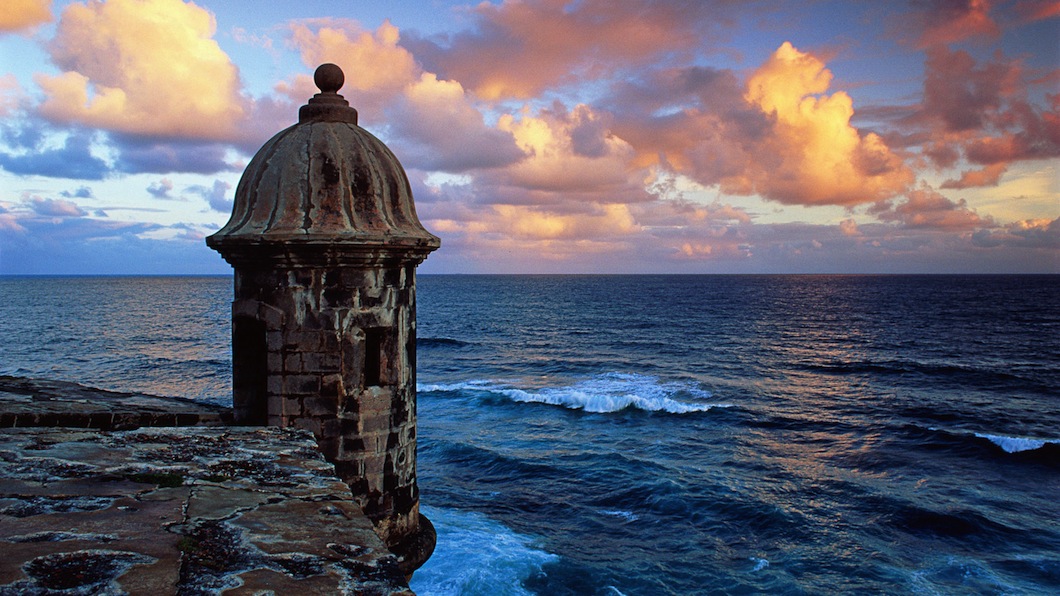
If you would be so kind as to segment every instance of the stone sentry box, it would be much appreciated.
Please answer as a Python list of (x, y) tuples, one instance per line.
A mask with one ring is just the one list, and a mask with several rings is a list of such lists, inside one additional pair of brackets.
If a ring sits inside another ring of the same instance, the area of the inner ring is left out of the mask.
[(415, 269), (441, 242), (418, 221), (407, 176), (396, 157), (382, 142), (357, 125), (357, 113), (339, 93), (345, 76), (335, 64), (320, 65), (313, 78), (321, 91), (299, 110), (299, 122), (273, 136), (251, 160), (237, 187), (231, 220), (205, 241), (234, 267), (233, 338), (233, 395), (235, 424), (256, 424), (309, 429), (387, 545), (404, 560), (408, 572), (422, 564), (434, 548), (434, 530), (420, 513), (416, 480)]

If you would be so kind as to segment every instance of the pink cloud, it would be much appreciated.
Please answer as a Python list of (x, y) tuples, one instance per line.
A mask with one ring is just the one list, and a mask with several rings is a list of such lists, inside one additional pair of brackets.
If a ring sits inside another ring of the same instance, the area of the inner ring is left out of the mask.
[(49, 199), (38, 196), (27, 197), (25, 202), (27, 207), (36, 215), (48, 217), (82, 217), (87, 215), (87, 212), (82, 209), (74, 202), (61, 199)]
[(16, 214), (11, 213), (7, 213), (0, 211), (0, 230), (7, 232), (18, 233), (24, 233), (28, 230), (18, 223)]
[(959, 189), (988, 186), (997, 186), (1001, 177), (1007, 170), (1007, 166), (1003, 163), (995, 163), (979, 169), (963, 171), (958, 180), (947, 180), (941, 184), (941, 188), (952, 189)]
[(1060, 1), (1054, 0), (1022, 0), (1016, 3), (1015, 9), (1016, 13), (1021, 15), (1026, 21), (1037, 21), (1060, 16)]
[(997, 121), (997, 116), (1007, 97), (1011, 96), (1019, 87), (1020, 70), (1017, 64), (998, 60), (979, 67), (971, 55), (963, 51), (950, 51), (940, 46), (928, 51), (924, 89), (923, 111), (926, 115), (942, 122), (946, 130), (955, 132), (980, 129)]
[(974, 209), (970, 209), (963, 198), (955, 202), (924, 185), (907, 193), (906, 200), (896, 206), (886, 205), (879, 205), (871, 211), (882, 221), (898, 222), (909, 228), (923, 228), (937, 230), (954, 231), (969, 230), (982, 227), (992, 227), (997, 224), (988, 216), (980, 216)]
[(911, 26), (917, 36), (916, 45), (921, 48), (949, 44), (973, 37), (980, 36), (997, 37), (1000, 33), (1000, 29), (990, 14), (991, 2), (987, 0), (934, 0), (923, 4), (924, 8), (917, 12), (902, 15), (903, 27)]
[(158, 181), (151, 183), (146, 190), (152, 196), (159, 199), (170, 199), (173, 197), (170, 194), (174, 187), (172, 180), (168, 178), (163, 178)]
[(389, 111), (392, 122), (391, 129), (398, 137), (396, 143), (410, 162), (421, 168), (457, 172), (480, 168), (496, 168), (514, 163), (525, 157), (510, 131), (487, 126), (481, 111), (471, 103), (462, 86), (457, 81), (439, 81), (434, 74), (423, 73), (419, 79), (406, 87), (400, 99), (396, 99)]
[(474, 19), (475, 30), (441, 38), (414, 40), (411, 45), (428, 66), (448, 78), (459, 80), (479, 97), (491, 100), (509, 98), (528, 99), (551, 87), (607, 77), (618, 69), (650, 64), (663, 54), (689, 52), (707, 40), (724, 36), (733, 7), (725, 2), (664, 3), (647, 0), (631, 0), (619, 3), (602, 0), (589, 0), (573, 3), (562, 0), (544, 0), (536, 2), (507, 1), (499, 4), (482, 3), (469, 10)]
[(24, 101), (25, 95), (17, 80), (13, 74), (8, 73), (0, 76), (0, 117), (5, 117), (14, 113), (21, 105)]
[(1026, 81), (1026, 74), (1019, 60), (1007, 60), (998, 53), (987, 64), (979, 64), (969, 53), (937, 47), (928, 51), (921, 113), (908, 124), (925, 126), (928, 141), (924, 141), (923, 151), (938, 167), (960, 166), (961, 158), (981, 168), (964, 171), (960, 178), (946, 181), (943, 187), (954, 188), (994, 185), (1010, 163), (1016, 161), (1053, 158), (1060, 155), (1060, 94), (1046, 94), (1047, 105), (1033, 105), (1027, 98), (1031, 82)]
[(586, 105), (579, 105), (570, 111), (558, 104), (535, 115), (527, 109), (517, 115), (505, 114), (500, 117), (496, 128), (512, 135), (516, 144), (526, 157), (508, 167), (481, 173), (476, 179), (490, 189), (495, 203), (532, 204), (567, 202), (629, 203), (649, 200), (650, 196), (645, 189), (647, 171), (637, 166), (633, 147), (619, 136), (608, 133), (607, 127), (599, 127), (594, 123), (605, 118)]

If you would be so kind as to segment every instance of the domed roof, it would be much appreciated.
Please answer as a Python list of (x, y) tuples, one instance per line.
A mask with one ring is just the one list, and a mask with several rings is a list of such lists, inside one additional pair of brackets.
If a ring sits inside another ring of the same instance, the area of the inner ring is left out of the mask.
[(327, 252), (330, 262), (343, 255), (362, 261), (371, 253), (373, 260), (407, 257), (418, 262), (440, 245), (440, 240), (428, 232), (418, 220), (408, 179), (398, 159), (381, 141), (357, 125), (357, 112), (338, 92), (345, 78), (338, 66), (326, 63), (317, 69), (314, 79), (321, 91), (299, 110), (299, 122), (275, 135), (253, 157), (237, 186), (232, 216), (223, 228), (206, 239), (208, 245), (234, 264), (233, 260)]

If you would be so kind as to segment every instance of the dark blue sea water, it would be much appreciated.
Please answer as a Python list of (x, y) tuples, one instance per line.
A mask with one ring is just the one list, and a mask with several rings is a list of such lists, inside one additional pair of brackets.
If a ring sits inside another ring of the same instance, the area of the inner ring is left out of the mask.
[[(419, 277), (419, 478), (422, 504), (439, 530), (438, 551), (412, 582), (419, 594), (817, 594), (821, 593), (1060, 594), (1060, 276), (423, 276)], [(230, 278), (0, 278), (0, 373), (71, 380), (94, 386), (225, 401), (230, 380), (228, 327)]]

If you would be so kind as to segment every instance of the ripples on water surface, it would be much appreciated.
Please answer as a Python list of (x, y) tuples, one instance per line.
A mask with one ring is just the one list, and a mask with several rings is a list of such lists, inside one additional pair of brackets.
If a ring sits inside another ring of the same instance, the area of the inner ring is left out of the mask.
[[(412, 582), (420, 594), (915, 593), (1058, 593), (1060, 584), (1060, 277), (782, 276), (689, 277), (638, 276), (419, 277), (420, 497), (439, 529), (439, 551)], [(224, 401), (229, 391), (228, 330), (230, 278), (0, 278), (0, 373), (68, 379), (96, 386)]]

